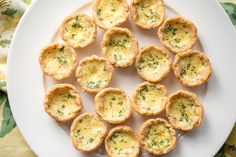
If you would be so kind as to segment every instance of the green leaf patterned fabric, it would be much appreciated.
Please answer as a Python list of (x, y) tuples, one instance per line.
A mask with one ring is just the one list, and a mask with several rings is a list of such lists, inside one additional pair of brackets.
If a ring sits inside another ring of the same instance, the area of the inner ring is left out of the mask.
[(236, 4), (228, 2), (224, 3), (221, 3), (221, 4), (227, 13), (231, 20), (234, 25), (236, 25)]
[(0, 137), (2, 137), (9, 133), (15, 126), (16, 128), (16, 124), (14, 119), (10, 108), (9, 103), (7, 96), (7, 94), (5, 92), (1, 91), (0, 94), (1, 95), (0, 100), (1, 105), (4, 105), (3, 110), (2, 118), (3, 117), (1, 128), (0, 131)]
[[(30, 149), (24, 140), (19, 131), (14, 120), (10, 107), (6, 92), (6, 69), (7, 53), (9, 49), (12, 37), (15, 29), (20, 19), (28, 5), (31, 3), (31, 0), (0, 0), (0, 157), (35, 157), (35, 155)], [(235, 126), (226, 142), (215, 156), (216, 157), (236, 157), (236, 126)], [(225, 10), (234, 25), (236, 25), (236, 0), (220, 0), (221, 5)], [(12, 149), (16, 147), (18, 149)]]

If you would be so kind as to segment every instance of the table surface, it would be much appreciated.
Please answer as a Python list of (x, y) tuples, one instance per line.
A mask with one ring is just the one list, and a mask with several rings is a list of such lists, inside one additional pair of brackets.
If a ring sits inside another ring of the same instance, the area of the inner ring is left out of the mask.
[[(22, 156), (27, 157), (33, 157), (35, 156), (27, 144), (22, 137), (17, 127), (12, 114), (10, 108), (7, 97), (6, 90), (6, 71), (7, 53), (9, 49), (12, 37), (15, 29), (26, 8), (31, 4), (31, 0), (0, 0), (0, 90), (1, 88), (0, 95), (0, 156), (9, 157), (7, 156), (16, 157)], [(236, 157), (236, 126), (235, 126), (226, 142), (215, 156), (216, 157)], [(233, 24), (236, 26), (236, 0), (220, 0), (220, 2), (228, 14)]]

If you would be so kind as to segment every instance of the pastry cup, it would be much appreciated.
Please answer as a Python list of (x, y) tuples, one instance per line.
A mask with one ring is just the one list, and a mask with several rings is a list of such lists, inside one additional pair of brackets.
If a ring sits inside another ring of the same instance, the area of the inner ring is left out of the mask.
[(91, 93), (96, 93), (100, 91), (102, 89), (108, 86), (111, 81), (113, 72), (113, 68), (111, 64), (105, 58), (92, 55), (93, 56), (86, 57), (80, 61), (79, 65), (76, 70), (76, 75), (77, 81), (80, 85), (83, 88), (81, 89)]
[(76, 55), (75, 51), (69, 47), (65, 45), (56, 43), (52, 43), (54, 44), (51, 44), (42, 49), (39, 57), (39, 61), (42, 71), (47, 75), (51, 76), (55, 79), (57, 80), (61, 80), (69, 77), (75, 69), (77, 64)]
[(69, 45), (74, 48), (82, 48), (87, 46), (93, 43), (96, 39), (97, 30), (96, 26), (94, 22), (89, 16), (82, 14), (77, 14), (69, 16), (68, 16), (63, 22), (61, 26), (60, 27), (60, 34), (62, 39)]
[(143, 82), (137, 86), (135, 91), (132, 96), (132, 107), (135, 111), (141, 115), (156, 115), (162, 112), (165, 108), (167, 101), (168, 97), (167, 94), (167, 90), (165, 86), (160, 84), (155, 84), (147, 82)]
[(173, 64), (172, 67), (174, 71), (174, 73), (178, 80), (184, 85), (190, 87), (196, 87), (207, 82), (209, 79), (211, 75), (212, 71), (211, 64), (209, 58), (203, 53), (199, 51), (195, 50), (189, 50), (184, 52), (178, 53), (175, 57), (175, 59)]
[(196, 94), (187, 91), (183, 91), (181, 90), (174, 93), (169, 97), (168, 102), (166, 106), (166, 115), (169, 120), (169, 121), (174, 128), (179, 129), (183, 131), (189, 131), (197, 127), (201, 124), (203, 117), (203, 107), (201, 103), (199, 101)]
[(128, 18), (128, 14), (129, 8), (127, 3), (126, 0), (108, 0), (110, 1), (104, 0), (94, 0), (93, 5), (93, 17), (95, 22), (99, 27), (103, 29), (107, 29), (118, 26), (122, 25)]
[(143, 29), (153, 29), (160, 26), (163, 22), (165, 17), (165, 8), (163, 0), (132, 0), (130, 6), (130, 14), (132, 22), (139, 27)]
[(91, 152), (97, 149), (101, 144), (106, 135), (107, 127), (96, 115), (89, 113), (83, 113), (74, 120), (71, 127), (70, 132), (70, 136), (72, 140), (74, 147), (79, 150), (83, 152)]
[(158, 32), (158, 36), (160, 40), (161, 43), (170, 51), (174, 53), (177, 53), (185, 51), (192, 48), (195, 44), (197, 40), (197, 29), (195, 25), (189, 20), (183, 17), (179, 16), (174, 16), (176, 17), (172, 17), (166, 20), (165, 21), (159, 29)]
[(127, 96), (125, 92), (120, 89), (116, 88), (106, 88), (97, 93), (97, 94), (94, 99), (95, 110), (97, 114), (98, 114), (100, 118), (109, 123), (116, 124), (121, 123), (127, 120), (131, 115), (131, 101), (129, 97)]
[(81, 99), (80, 95), (75, 87), (69, 84), (57, 84), (54, 86), (49, 90), (47, 92), (44, 99), (44, 108), (47, 113), (58, 122), (67, 122), (75, 118), (80, 113), (83, 108), (82, 100)]
[(155, 118), (157, 119), (150, 119), (145, 122), (144, 123), (141, 128), (140, 141), (140, 142), (145, 150), (154, 155), (159, 155), (166, 154), (170, 151), (175, 148), (176, 144), (176, 135), (175, 131), (169, 123), (165, 120), (160, 118)]
[(113, 128), (112, 128), (109, 133), (105, 140), (105, 148), (107, 152), (109, 157), (138, 157), (138, 155), (140, 151), (140, 145), (139, 141), (138, 136), (130, 127), (126, 126), (118, 126)]
[(149, 46), (142, 48), (139, 52), (136, 58), (135, 65), (136, 68), (139, 75), (139, 76), (148, 81), (156, 83), (156, 82), (160, 82), (169, 72), (171, 67), (171, 60), (169, 54), (160, 48), (156, 46)]
[(126, 28), (113, 27), (106, 31), (106, 32), (104, 35), (102, 45), (102, 50), (103, 56), (109, 60), (111, 64), (112, 64), (118, 67), (126, 67), (132, 65), (138, 52), (138, 41), (132, 32)]

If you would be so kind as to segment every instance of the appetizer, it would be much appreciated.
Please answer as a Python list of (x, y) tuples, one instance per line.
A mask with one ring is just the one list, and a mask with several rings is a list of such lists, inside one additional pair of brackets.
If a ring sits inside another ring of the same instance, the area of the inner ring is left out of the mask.
[(82, 89), (88, 92), (92, 93), (96, 93), (102, 89), (108, 86), (111, 81), (112, 77), (113, 69), (112, 65), (104, 58), (93, 55), (89, 57), (86, 57), (80, 61), (79, 65), (76, 70), (76, 74), (77, 82), (81, 85)]
[(131, 19), (138, 27), (145, 29), (151, 29), (155, 28), (159, 26), (163, 23), (165, 15), (165, 8), (163, 0), (132, 0), (130, 7), (130, 11)]
[(156, 46), (149, 46), (142, 48), (139, 52), (136, 58), (135, 66), (139, 75), (144, 79), (151, 82), (159, 82), (169, 73), (171, 66), (171, 60), (168, 53)]
[(107, 127), (96, 115), (89, 113), (83, 113), (74, 120), (71, 127), (70, 132), (70, 134), (74, 147), (79, 150), (85, 152), (90, 152), (96, 150), (101, 144), (106, 135)]
[(127, 19), (128, 17), (128, 12), (129, 8), (127, 3), (126, 0), (94, 0), (93, 5), (93, 15), (95, 22), (100, 28), (105, 29), (109, 29), (109, 28), (122, 25)]
[(137, 134), (129, 127), (127, 126), (119, 126), (112, 128), (109, 133), (105, 140), (105, 148), (107, 152), (109, 157), (138, 157), (138, 156), (140, 149), (140, 145)]
[(211, 75), (212, 71), (211, 64), (209, 58), (203, 53), (199, 51), (195, 50), (187, 50), (189, 51), (182, 52), (175, 55), (175, 59), (173, 65), (172, 65), (174, 72), (175, 75), (182, 84), (189, 87), (195, 87), (200, 85), (208, 81)]
[(75, 14), (75, 15), (67, 17), (62, 24), (60, 28), (60, 31), (62, 39), (70, 45), (71, 47), (76, 48), (82, 48), (87, 46), (95, 41), (96, 37), (97, 30), (96, 26), (93, 21), (89, 16), (82, 14)]
[(199, 101), (197, 97), (194, 93), (189, 92), (180, 90), (172, 94), (169, 98), (166, 108), (166, 115), (168, 118), (171, 124), (174, 128), (183, 130), (184, 131), (189, 131), (196, 127), (197, 127), (201, 124), (203, 117), (203, 107)]
[(47, 47), (43, 48), (40, 54), (39, 61), (42, 71), (46, 74), (50, 76), (51, 76), (57, 80), (61, 80), (69, 77), (75, 69), (77, 64), (76, 58), (76, 54), (74, 50), (67, 46), (66, 45), (54, 43), (55, 44), (48, 45)]
[(48, 91), (47, 92), (44, 99), (44, 107), (46, 112), (53, 118), (57, 121), (60, 122), (67, 122), (75, 118), (81, 111), (83, 107), (82, 101), (80, 95), (74, 86), (73, 86), (69, 84), (58, 84), (54, 86)]
[(97, 94), (94, 99), (95, 110), (99, 117), (105, 121), (106, 121), (113, 124), (121, 123), (128, 119), (131, 115), (131, 101), (129, 97), (127, 96), (125, 92), (120, 89), (116, 88), (106, 88), (97, 93)]
[(118, 67), (125, 67), (129, 66), (133, 63), (138, 52), (138, 42), (136, 38), (132, 32), (126, 28), (112, 27), (114, 28), (109, 29), (104, 35), (102, 44), (102, 48), (103, 56), (109, 60), (111, 64), (113, 64)]
[(173, 17), (166, 20), (163, 25), (159, 28), (158, 33), (158, 34), (160, 41), (168, 50), (174, 52), (172, 53), (177, 53), (185, 51), (192, 48), (196, 42), (197, 40), (197, 29), (195, 25), (190, 21), (180, 16), (175, 16), (177, 17)]
[(168, 153), (170, 151), (175, 148), (176, 144), (176, 135), (175, 131), (172, 127), (166, 120), (159, 118), (155, 119), (150, 119), (148, 120), (142, 125), (141, 130), (140, 138), (140, 142), (145, 150), (153, 154), (154, 155), (160, 155)]
[(135, 91), (132, 97), (132, 108), (138, 113), (142, 115), (156, 115), (163, 111), (167, 102), (168, 97), (167, 94), (167, 90), (164, 85), (158, 84), (154, 84), (147, 82), (143, 82), (145, 83), (142, 83), (137, 86)]

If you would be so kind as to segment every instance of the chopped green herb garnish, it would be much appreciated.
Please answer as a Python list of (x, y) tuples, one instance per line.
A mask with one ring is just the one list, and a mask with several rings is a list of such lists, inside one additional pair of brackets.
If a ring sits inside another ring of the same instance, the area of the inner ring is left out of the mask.
[(73, 98), (71, 94), (68, 94), (67, 96), (68, 100), (69, 98)]
[(87, 143), (91, 143), (95, 140), (93, 138), (89, 138), (87, 142)]
[(57, 113), (61, 115), (65, 114), (60, 110), (57, 110)]
[(100, 80), (96, 82), (87, 82), (87, 87), (91, 88), (92, 89), (99, 88), (101, 84), (102, 81)]
[(182, 67), (180, 74), (181, 76), (186, 75), (186, 70), (183, 68)]
[(97, 11), (97, 15), (101, 15), (102, 9), (98, 9)]
[(119, 112), (119, 116), (118, 114), (119, 117), (123, 116), (124, 113), (121, 109)]
[(60, 57), (56, 57), (57, 61), (61, 64), (66, 64), (67, 62), (66, 58), (62, 56)]
[(112, 96), (111, 100), (116, 100), (115, 96)]
[(71, 27), (76, 28), (83, 28), (83, 26), (81, 24), (77, 23), (73, 23), (71, 26)]

